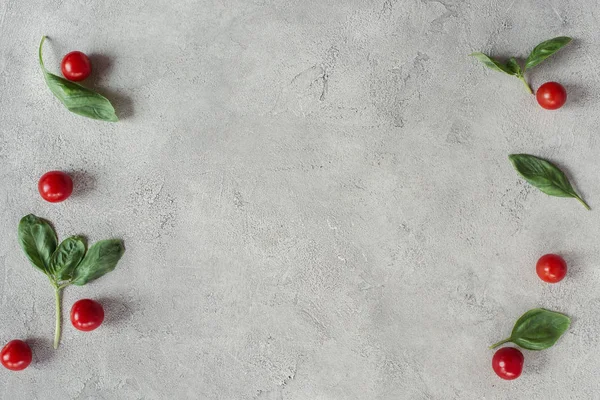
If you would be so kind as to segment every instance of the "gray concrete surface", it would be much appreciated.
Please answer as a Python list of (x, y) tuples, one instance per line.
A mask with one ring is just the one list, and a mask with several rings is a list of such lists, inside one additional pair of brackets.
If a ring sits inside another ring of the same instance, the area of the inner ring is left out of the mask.
[[(33, 343), (34, 363), (22, 374), (0, 370), (0, 399), (266, 399), (600, 399), (600, 312), (600, 255), (599, 102), (600, 98), (598, 4), (594, 1), (310, 0), (51, 1), (0, 0), (0, 172), (1, 264), (0, 342), (20, 337)], [(84, 335), (65, 323), (61, 349), (51, 350), (54, 308), (51, 288), (45, 278), (29, 265), (17, 244), (17, 220), (31, 212), (54, 221), (60, 236), (83, 233), (93, 240), (122, 236), (128, 251), (116, 271), (86, 287), (66, 289), (64, 307), (85, 296), (102, 300), (108, 321), (97, 331)], [(123, 121), (116, 124), (94, 122), (66, 112), (45, 87), (35, 53), (42, 34), (51, 37), (45, 49), (46, 67), (57, 72), (60, 56), (76, 48), (92, 55), (95, 73), (89, 84), (112, 99)], [(519, 314), (538, 305), (571, 314), (574, 326), (552, 350), (525, 353), (526, 369), (518, 381), (502, 382), (492, 373), (488, 345), (507, 335)], [(523, 57), (538, 42), (561, 34), (575, 37), (574, 43), (530, 74), (532, 87), (554, 79), (566, 85), (570, 102), (557, 113), (541, 110), (516, 79), (490, 71), (466, 56), (474, 50)], [(527, 152), (547, 157), (563, 166), (594, 210), (590, 213), (574, 200), (547, 197), (520, 180), (506, 158), (511, 152)], [(69, 201), (55, 206), (42, 201), (35, 190), (38, 177), (51, 168), (71, 171), (76, 178), (76, 193)], [(534, 261), (547, 251), (563, 253), (571, 267), (567, 280), (551, 287), (535, 276)]]

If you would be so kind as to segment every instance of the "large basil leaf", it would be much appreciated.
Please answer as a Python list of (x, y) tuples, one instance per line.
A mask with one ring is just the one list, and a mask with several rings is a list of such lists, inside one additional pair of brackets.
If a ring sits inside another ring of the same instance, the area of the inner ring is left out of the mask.
[(569, 37), (557, 37), (552, 39), (545, 41), (536, 46), (532, 51), (528, 57), (526, 61), (524, 70), (529, 69), (539, 64), (546, 59), (555, 53), (573, 40)]
[(18, 240), (27, 257), (34, 266), (44, 273), (48, 275), (50, 271), (51, 258), (57, 246), (57, 237), (55, 232), (48, 222), (32, 214), (22, 217), (18, 227)]
[(530, 310), (518, 319), (513, 329), (510, 337), (492, 346), (494, 348), (506, 342), (511, 342), (523, 348), (530, 350), (541, 350), (546, 349), (554, 345), (557, 341), (570, 327), (570, 318), (564, 314), (540, 308)]
[(122, 240), (111, 239), (98, 242), (91, 246), (84, 258), (74, 271), (72, 278), (72, 284), (81, 286), (93, 280), (98, 278), (115, 269), (118, 262), (124, 253), (125, 249)]
[(512, 154), (509, 158), (517, 172), (529, 183), (549, 195), (559, 197), (571, 197), (576, 199), (582, 203), (588, 210), (590, 209), (586, 202), (576, 193), (565, 174), (557, 167), (548, 161), (528, 154)]
[(492, 58), (480, 52), (475, 52), (469, 55), (474, 57), (480, 61), (489, 68), (501, 72), (503, 72), (509, 75), (517, 75), (513, 68), (505, 65), (499, 61)]
[(70, 280), (75, 269), (83, 259), (86, 251), (86, 246), (83, 238), (75, 235), (64, 240), (58, 247), (52, 256), (50, 264), (50, 270), (55, 277), (57, 281)]
[(73, 82), (67, 80), (51, 73), (45, 68), (42, 57), (42, 46), (46, 38), (45, 35), (41, 41), (39, 49), (39, 62), (44, 75), (45, 81), (52, 92), (63, 104), (66, 108), (72, 112), (89, 118), (112, 122), (118, 121), (115, 111), (110, 101), (103, 96), (93, 91)]

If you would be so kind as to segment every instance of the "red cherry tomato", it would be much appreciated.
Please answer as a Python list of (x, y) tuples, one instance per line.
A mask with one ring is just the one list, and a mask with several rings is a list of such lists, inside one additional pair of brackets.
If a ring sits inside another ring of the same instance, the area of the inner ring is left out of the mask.
[(61, 65), (61, 69), (63, 74), (65, 78), (71, 81), (81, 81), (85, 79), (90, 75), (91, 71), (91, 64), (88, 57), (83, 53), (79, 51), (74, 51), (67, 54), (63, 59)]
[(59, 171), (50, 171), (42, 176), (39, 181), (38, 186), (39, 192), (43, 199), (49, 202), (55, 203), (64, 201), (72, 194), (73, 188), (73, 183), (71, 177), (66, 173)]
[(564, 87), (560, 84), (556, 82), (547, 82), (540, 86), (536, 93), (536, 97), (539, 104), (542, 108), (550, 110), (555, 110), (561, 107), (566, 103), (567, 97), (567, 93)]
[(492, 361), (492, 367), (496, 374), (501, 378), (507, 380), (512, 380), (518, 378), (522, 372), (524, 360), (524, 356), (518, 349), (511, 347), (505, 347), (498, 350), (494, 355)]
[(29, 366), (32, 360), (32, 353), (28, 344), (21, 340), (12, 340), (5, 345), (0, 352), (0, 361), (4, 367), (10, 370), (17, 371), (23, 370)]
[(539, 277), (544, 281), (550, 283), (556, 283), (562, 280), (565, 276), (567, 272), (567, 264), (563, 258), (558, 255), (554, 254), (546, 254), (539, 259), (536, 265), (536, 271)]
[(81, 299), (72, 306), (70, 317), (73, 325), (76, 329), (83, 331), (91, 331), (99, 327), (102, 323), (104, 319), (104, 311), (101, 304), (91, 299)]

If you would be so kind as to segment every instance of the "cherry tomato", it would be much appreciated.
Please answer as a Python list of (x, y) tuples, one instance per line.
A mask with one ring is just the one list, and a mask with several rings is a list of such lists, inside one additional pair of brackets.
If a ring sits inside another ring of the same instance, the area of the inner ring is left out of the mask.
[(81, 299), (74, 303), (72, 307), (70, 316), (73, 326), (77, 329), (83, 331), (91, 331), (99, 327), (102, 323), (104, 319), (104, 311), (101, 304), (91, 299)]
[(496, 374), (501, 378), (507, 380), (512, 380), (518, 378), (522, 372), (524, 360), (524, 356), (518, 349), (511, 347), (505, 347), (498, 350), (494, 355), (492, 361), (492, 367)]
[(0, 361), (4, 367), (10, 370), (17, 371), (23, 370), (29, 366), (32, 360), (32, 353), (28, 344), (21, 340), (12, 340), (5, 345), (0, 352)]
[(73, 188), (73, 181), (69, 175), (60, 171), (50, 171), (41, 177), (38, 184), (38, 190), (43, 199), (49, 202), (55, 203), (64, 201), (72, 194)]
[(550, 110), (555, 110), (561, 107), (566, 103), (567, 97), (567, 93), (564, 87), (560, 84), (556, 82), (547, 82), (540, 86), (536, 93), (536, 97), (539, 104), (542, 108)]
[(550, 283), (556, 283), (562, 280), (565, 276), (567, 272), (567, 264), (563, 258), (558, 255), (554, 254), (546, 254), (539, 259), (536, 265), (536, 271), (539, 277), (544, 281)]
[(63, 59), (61, 65), (61, 69), (63, 74), (65, 78), (71, 81), (81, 81), (85, 79), (90, 75), (91, 71), (91, 64), (88, 57), (83, 53), (79, 51), (74, 51), (67, 54)]

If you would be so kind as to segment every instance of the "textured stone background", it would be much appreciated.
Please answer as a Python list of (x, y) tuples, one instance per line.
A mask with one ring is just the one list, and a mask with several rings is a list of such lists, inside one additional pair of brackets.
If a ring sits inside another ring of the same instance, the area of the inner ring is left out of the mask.
[[(0, 223), (0, 342), (22, 337), (32, 343), (35, 363), (21, 374), (0, 370), (0, 399), (290, 399), (600, 399), (600, 269), (598, 243), (600, 214), (599, 99), (600, 8), (595, 1), (309, 0), (157, 0), (139, 1), (0, 0)], [(26, 260), (17, 243), (17, 220), (31, 212), (55, 222), (59, 235), (86, 234), (92, 240), (122, 236), (128, 249), (117, 270), (91, 285), (66, 289), (64, 307), (85, 296), (103, 300), (108, 322), (92, 334), (78, 333), (66, 322), (61, 350), (51, 350), (54, 309), (51, 286)], [(113, 100), (123, 121), (113, 124), (89, 121), (64, 110), (45, 87), (35, 54), (42, 34), (51, 36), (45, 50), (46, 67), (57, 72), (60, 56), (76, 48), (91, 55), (96, 73), (87, 83)], [(517, 382), (502, 382), (491, 371), (488, 345), (507, 335), (519, 314), (539, 305), (571, 314), (574, 325), (554, 349), (526, 353), (525, 373)], [(561, 34), (575, 37), (574, 43), (529, 75), (533, 87), (551, 79), (563, 82), (569, 93), (569, 104), (555, 113), (540, 109), (518, 80), (486, 69), (466, 55), (475, 50), (522, 57), (538, 42)], [(507, 159), (510, 152), (528, 152), (547, 157), (563, 166), (594, 210), (590, 213), (574, 200), (548, 197), (520, 181)], [(76, 178), (76, 195), (61, 205), (44, 204), (36, 192), (37, 178), (50, 169), (70, 170)], [(562, 252), (571, 266), (567, 280), (551, 287), (535, 276), (534, 261), (546, 252)]]

